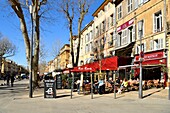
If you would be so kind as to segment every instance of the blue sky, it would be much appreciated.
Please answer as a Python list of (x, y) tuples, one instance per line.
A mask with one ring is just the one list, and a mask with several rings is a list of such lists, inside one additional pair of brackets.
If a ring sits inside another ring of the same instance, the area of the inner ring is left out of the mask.
[[(5, 6), (5, 10), (1, 9), (0, 14), (0, 31), (3, 35), (3, 36), (7, 37), (16, 45), (17, 49), (16, 55), (12, 57), (8, 58), (9, 59), (13, 60), (15, 62), (20, 65), (27, 66), (24, 41), (20, 30), (19, 27), (20, 25), (18, 19), (14, 13), (12, 13), (12, 11), (10, 8), (6, 7)], [(65, 20), (61, 18), (60, 17), (57, 21), (52, 24), (47, 25), (43, 26), (43, 30), (41, 33), (41, 41), (45, 47), (44, 47), (47, 52), (48, 50), (48, 53), (45, 58), (45, 59), (47, 62), (53, 59), (54, 58), (51, 53), (52, 51), (52, 47), (51, 47), (54, 43), (55, 42), (59, 40), (62, 44), (68, 44), (69, 42), (69, 32), (66, 26)], [(95, 1), (91, 6), (88, 14), (85, 19), (83, 26), (89, 23), (93, 19), (92, 15), (94, 12), (101, 4), (104, 0), (95, 0)], [(6, 8), (8, 8), (8, 11), (10, 12), (5, 12), (7, 11)], [(0, 0), (1, 4), (3, 1)]]

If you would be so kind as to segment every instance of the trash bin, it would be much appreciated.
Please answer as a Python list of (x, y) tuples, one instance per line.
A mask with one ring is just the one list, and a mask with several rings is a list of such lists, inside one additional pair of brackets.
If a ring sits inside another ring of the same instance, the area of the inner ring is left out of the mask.
[(44, 80), (44, 98), (56, 98), (56, 84), (55, 80)]

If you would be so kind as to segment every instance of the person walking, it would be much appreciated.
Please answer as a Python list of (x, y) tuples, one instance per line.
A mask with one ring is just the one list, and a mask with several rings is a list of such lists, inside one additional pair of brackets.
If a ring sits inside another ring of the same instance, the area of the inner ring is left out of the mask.
[(77, 93), (80, 94), (80, 79), (77, 79), (76, 83), (77, 87)]
[(11, 75), (11, 87), (13, 87), (13, 85), (15, 78), (15, 73), (14, 71)]
[(10, 74), (10, 72), (8, 70), (6, 74), (7, 86), (9, 86)]

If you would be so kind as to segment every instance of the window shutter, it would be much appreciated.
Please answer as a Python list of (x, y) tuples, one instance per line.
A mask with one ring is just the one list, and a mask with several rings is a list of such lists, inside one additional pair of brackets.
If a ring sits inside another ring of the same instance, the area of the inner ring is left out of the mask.
[(159, 39), (161, 40), (161, 45), (160, 43), (161, 46), (159, 47), (163, 48), (163, 38)]
[(151, 39), (150, 44), (150, 50), (153, 50), (153, 41)]
[(130, 40), (130, 30), (128, 28), (126, 33), (127, 37), (127, 42), (128, 44), (131, 43)]
[(138, 7), (138, 0), (135, 0), (134, 4), (135, 2), (135, 9), (139, 8)]
[(164, 30), (162, 28), (163, 25), (162, 24), (163, 21), (162, 20), (162, 14), (160, 14), (160, 31)]
[(119, 46), (124, 45), (124, 36), (125, 30), (123, 30), (122, 33), (122, 37), (120, 37), (121, 39), (121, 45)]
[(158, 48), (160, 49), (163, 48), (163, 39), (161, 38), (159, 39), (158, 40), (158, 46), (159, 44)]
[(115, 47), (116, 42), (115, 44), (116, 40), (116, 34), (117, 33), (113, 32), (113, 44)]
[(127, 33), (127, 29), (125, 29), (124, 32), (124, 44), (127, 44), (128, 42)]
[(133, 26), (132, 33), (132, 42), (134, 42), (136, 38), (136, 37), (135, 30), (136, 32), (135, 28), (136, 28), (134, 24)]
[(153, 28), (154, 34), (156, 31), (157, 26), (156, 22), (157, 24), (156, 20), (156, 16), (154, 14), (154, 22), (153, 26), (154, 24)]
[(135, 54), (138, 54), (138, 46), (136, 46), (135, 50)]
[(144, 42), (144, 48), (143, 49), (145, 53), (146, 51), (146, 42)]

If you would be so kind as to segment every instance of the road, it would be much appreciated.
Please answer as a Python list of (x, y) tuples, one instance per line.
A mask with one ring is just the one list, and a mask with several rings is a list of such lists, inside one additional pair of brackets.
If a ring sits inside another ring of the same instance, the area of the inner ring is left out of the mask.
[(29, 92), (27, 87), (28, 85), (28, 80), (21, 80), (23, 81), (19, 81), (15, 82), (14, 87), (0, 86), (0, 113), (55, 113), (108, 113), (145, 113), (143, 112), (150, 113), (170, 113), (170, 100), (167, 99), (167, 90), (165, 89), (152, 89), (145, 91), (144, 92), (144, 96), (146, 96), (146, 98), (140, 99), (138, 97), (138, 92), (134, 91), (133, 92), (129, 92), (117, 95), (117, 99), (114, 99), (113, 93), (101, 95), (95, 94), (93, 99), (92, 100), (90, 95), (78, 95), (75, 91), (73, 94), (73, 99), (70, 99), (70, 90), (57, 90), (57, 98), (50, 99), (44, 98), (43, 92), (43, 88), (39, 89), (36, 89), (33, 94), (33, 98), (29, 98), (28, 95)]

